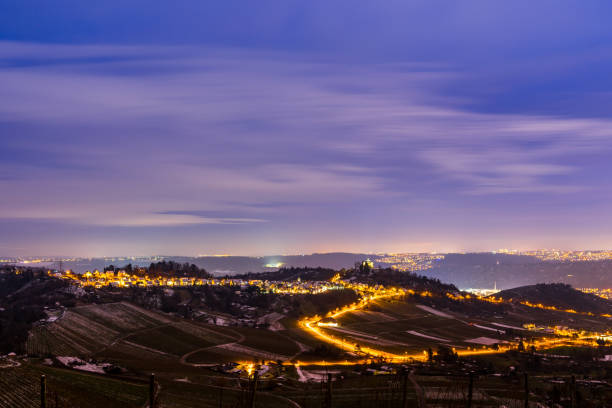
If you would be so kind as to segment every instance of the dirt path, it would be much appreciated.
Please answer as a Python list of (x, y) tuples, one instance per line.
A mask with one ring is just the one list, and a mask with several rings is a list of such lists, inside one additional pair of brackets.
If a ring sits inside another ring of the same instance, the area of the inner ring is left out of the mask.
[(299, 355), (304, 352), (310, 351), (311, 349), (312, 348), (298, 341), (287, 336), (284, 336), (291, 340), (298, 346), (299, 350), (298, 352), (293, 355), (289, 357), (289, 360), (293, 360), (294, 359)]
[[(235, 340), (235, 343), (239, 343), (243, 342), (246, 338), (245, 337), (242, 333), (238, 332), (235, 330), (230, 328), (224, 327), (224, 330), (227, 330), (233, 333), (234, 334), (238, 337), (238, 340)], [(223, 334), (222, 332), (221, 334)]]
[[(213, 345), (197, 349), (187, 353), (182, 356), (179, 361), (181, 364), (196, 367), (210, 367), (219, 365), (215, 363), (213, 364), (199, 363), (190, 363), (186, 360), (191, 356), (201, 351), (204, 351), (222, 346), (227, 346), (236, 345), (246, 339), (244, 335), (232, 329), (226, 328), (223, 329), (229, 331), (238, 337), (236, 341), (226, 343)], [(216, 332), (212, 329), (207, 329), (218, 334), (224, 335), (226, 337), (230, 337), (219, 332)]]
[[(213, 363), (209, 364), (205, 363), (191, 363), (187, 362), (187, 359), (191, 356), (199, 352), (204, 351), (218, 347), (220, 345), (213, 345), (206, 347), (197, 349), (185, 354), (181, 357), (179, 361), (181, 364), (196, 367), (212, 367), (218, 365), (217, 363)], [(226, 343), (229, 344), (236, 344), (234, 343)]]
[(218, 345), (217, 347), (236, 353), (249, 355), (250, 356), (267, 360), (277, 361), (278, 360), (288, 360), (289, 356), (274, 353), (246, 346), (239, 343), (231, 343), (227, 344)]
[[(134, 335), (150, 331), (169, 326), (173, 326), (176, 322), (171, 322), (136, 330), (120, 336), (107, 345), (93, 353), (92, 356), (96, 356), (114, 346), (120, 342), (122, 342), (130, 346), (139, 348), (147, 351), (169, 356), (173, 355), (171, 354), (134, 343), (126, 340), (128, 338)], [(197, 349), (180, 357), (181, 364), (197, 366), (207, 366), (205, 365), (195, 365), (186, 362), (186, 358), (197, 352), (222, 345), (220, 344)], [(232, 329), (226, 328), (224, 329), (235, 335), (238, 339), (233, 342), (227, 343), (224, 344), (239, 343), (246, 339), (242, 334)], [(219, 336), (223, 337), (232, 338), (223, 332), (216, 331), (212, 328), (206, 327), (205, 329)]]
[(128, 341), (124, 339), (125, 340), (122, 340), (123, 343), (135, 348), (138, 348), (145, 351), (152, 353), (156, 353), (162, 355), (168, 356), (172, 356), (173, 355), (159, 350), (151, 348), (135, 343)]
[(292, 341), (296, 344), (299, 350), (298, 352), (291, 356), (282, 355), (246, 346), (241, 343), (246, 339), (244, 335), (232, 329), (224, 328), (224, 330), (228, 330), (233, 333), (239, 338), (234, 341), (226, 343), (213, 345), (197, 349), (184, 354), (179, 360), (181, 364), (196, 367), (211, 367), (219, 364), (213, 363), (191, 363), (187, 361), (189, 357), (199, 352), (208, 350), (219, 349), (223, 349), (238, 353), (247, 354), (257, 358), (262, 358), (268, 360), (291, 360), (303, 352), (309, 350), (309, 347), (287, 336), (284, 336), (287, 340)]
[[(131, 344), (130, 345), (134, 346), (134, 344), (129, 342), (125, 341), (130, 336), (141, 333), (172, 325), (172, 323), (166, 323), (164, 324), (158, 325), (137, 330), (127, 333), (113, 340), (112, 342), (98, 350), (92, 353), (92, 356), (95, 356), (107, 350), (111, 347), (122, 341), (126, 342)], [(149, 349), (162, 354), (168, 354), (157, 350)], [(147, 347), (141, 346), (142, 349)]]

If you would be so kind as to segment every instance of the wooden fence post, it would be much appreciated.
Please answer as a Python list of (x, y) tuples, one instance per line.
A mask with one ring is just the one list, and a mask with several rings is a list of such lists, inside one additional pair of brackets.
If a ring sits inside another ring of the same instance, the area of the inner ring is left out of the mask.
[(327, 384), (325, 400), (325, 407), (328, 408), (332, 408), (332, 374), (328, 372), (327, 377)]
[(155, 402), (155, 374), (152, 373), (150, 376), (149, 387), (149, 406), (150, 408), (154, 408)]
[(525, 389), (525, 401), (524, 406), (525, 408), (529, 408), (529, 393), (528, 374), (526, 373), (524, 373), (524, 377), (525, 385), (524, 383)]
[(255, 404), (255, 398), (258, 381), (258, 371), (254, 371), (253, 376), (250, 393), (248, 401), (248, 408), (254, 408)]
[(45, 375), (41, 375), (40, 384), (40, 398), (41, 402), (40, 404), (41, 408), (46, 408), (46, 379)]
[(468, 395), (467, 408), (471, 408), (472, 407), (473, 393), (473, 374), (471, 371), (469, 374), (469, 378)]
[(571, 408), (575, 408), (576, 406), (576, 386), (575, 377), (573, 374), (571, 377), (571, 384), (570, 395), (571, 401), (570, 399), (571, 405), (570, 403)]
[(402, 389), (403, 387), (402, 394), (402, 402), (401, 407), (403, 408), (407, 408), (407, 397), (408, 379), (408, 375), (407, 370), (404, 366), (402, 369)]

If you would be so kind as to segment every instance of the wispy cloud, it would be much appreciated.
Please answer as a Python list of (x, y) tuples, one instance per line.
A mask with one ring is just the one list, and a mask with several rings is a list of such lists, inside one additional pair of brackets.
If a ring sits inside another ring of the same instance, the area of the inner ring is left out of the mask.
[(525, 157), (519, 151), (501, 150), (486, 150), (480, 153), (455, 150), (436, 149), (423, 152), (423, 159), (433, 164), (443, 175), (463, 182), (467, 192), (479, 194), (526, 193), (566, 193), (579, 191), (582, 187), (559, 183), (558, 181), (548, 182), (547, 177), (567, 175), (575, 171), (574, 167), (555, 164), (538, 163)]
[(187, 214), (162, 214), (156, 213), (154, 214), (123, 214), (120, 216), (115, 215), (110, 217), (86, 219), (81, 221), (91, 225), (108, 226), (135, 227), (169, 227), (185, 225), (212, 224), (241, 224), (265, 222), (267, 220), (254, 218), (219, 218), (205, 217)]
[[(612, 150), (612, 122), (608, 120), (477, 113), (464, 109), (437, 91), (444, 84), (457, 80), (459, 74), (443, 67), (384, 65), (353, 66), (319, 59), (314, 61), (286, 54), (188, 48), (29, 45), (0, 43), (0, 67), (2, 144), (17, 158), (0, 164), (1, 173), (20, 177), (0, 177), (1, 188), (14, 194), (0, 202), (1, 213), (8, 218), (45, 218), (100, 225), (141, 226), (169, 226), (199, 224), (247, 224), (273, 219), (273, 213), (260, 218), (261, 209), (247, 203), (333, 203), (340, 208), (345, 202), (392, 201), (396, 204), (428, 194), (432, 181), (449, 193), (491, 195), (519, 193), (572, 193), (590, 186), (566, 179), (589, 169), (588, 156)], [(178, 213), (186, 208), (235, 211), (220, 218)], [(46, 160), (18, 160), (32, 147), (45, 154)]]

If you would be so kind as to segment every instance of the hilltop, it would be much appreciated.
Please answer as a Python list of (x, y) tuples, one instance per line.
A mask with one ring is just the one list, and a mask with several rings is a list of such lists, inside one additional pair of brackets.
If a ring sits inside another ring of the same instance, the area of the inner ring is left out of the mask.
[(322, 281), (331, 279), (338, 271), (333, 269), (318, 267), (314, 268), (304, 267), (283, 267), (273, 272), (265, 272), (255, 273), (251, 272), (246, 274), (232, 276), (235, 278), (244, 279), (277, 280), (284, 281), (293, 281), (299, 279), (303, 280)]
[(531, 303), (539, 303), (549, 306), (554, 306), (561, 309), (572, 309), (581, 312), (590, 312), (598, 314), (608, 314), (612, 313), (612, 301), (590, 294), (584, 293), (573, 288), (569, 285), (560, 283), (552, 284), (540, 284), (524, 286), (502, 291), (496, 294), (495, 297), (500, 297), (504, 299), (511, 299), (519, 301), (527, 301)]

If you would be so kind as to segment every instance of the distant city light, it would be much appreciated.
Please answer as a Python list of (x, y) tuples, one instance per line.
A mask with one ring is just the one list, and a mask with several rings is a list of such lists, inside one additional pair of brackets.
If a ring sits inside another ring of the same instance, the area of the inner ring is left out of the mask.
[(269, 268), (279, 268), (283, 266), (285, 264), (281, 262), (277, 262), (275, 263), (268, 263), (264, 265), (264, 267)]

